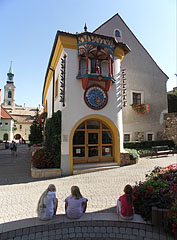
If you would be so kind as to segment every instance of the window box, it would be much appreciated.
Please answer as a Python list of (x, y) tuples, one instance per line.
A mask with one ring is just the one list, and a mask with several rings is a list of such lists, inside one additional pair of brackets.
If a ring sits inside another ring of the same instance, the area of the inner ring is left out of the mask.
[(150, 111), (150, 107), (149, 104), (132, 104), (132, 106), (133, 110), (140, 114), (143, 114), (141, 115), (148, 113)]

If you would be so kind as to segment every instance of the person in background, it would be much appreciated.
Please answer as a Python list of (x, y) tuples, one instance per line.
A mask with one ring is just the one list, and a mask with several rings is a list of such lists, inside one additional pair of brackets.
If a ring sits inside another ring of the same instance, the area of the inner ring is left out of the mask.
[(83, 213), (85, 213), (87, 206), (87, 202), (88, 200), (81, 195), (83, 194), (81, 194), (78, 186), (72, 186), (71, 189), (71, 195), (66, 198), (65, 201), (65, 210), (67, 217), (72, 218), (79, 218), (81, 217)]
[(119, 216), (123, 219), (125, 219), (129, 220), (133, 219), (134, 215), (134, 210), (133, 201), (134, 199), (133, 194), (133, 190), (131, 186), (132, 185), (126, 185), (124, 189), (124, 193), (125, 193), (124, 195), (120, 196), (117, 202), (117, 213), (121, 215)]
[(37, 214), (39, 219), (44, 220), (48, 220), (52, 219), (55, 214), (56, 216), (56, 213), (58, 205), (58, 199), (56, 197), (56, 189), (55, 185), (51, 184), (50, 184), (46, 190), (43, 193), (40, 198), (38, 202), (37, 209)]

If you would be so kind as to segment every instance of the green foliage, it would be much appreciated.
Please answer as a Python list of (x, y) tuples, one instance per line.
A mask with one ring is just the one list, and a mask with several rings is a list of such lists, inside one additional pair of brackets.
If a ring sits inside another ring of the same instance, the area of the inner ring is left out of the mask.
[(160, 140), (158, 141), (140, 141), (124, 142), (124, 148), (133, 149), (139, 150), (144, 149), (151, 149), (153, 145), (154, 146), (161, 146), (168, 145), (170, 147), (175, 147), (175, 145), (173, 141), (171, 140)]
[(45, 129), (45, 145), (47, 149), (50, 153), (54, 162), (55, 162), (55, 167), (60, 167), (61, 148), (61, 111), (57, 111), (57, 112), (53, 114), (52, 118), (47, 119)]
[(170, 113), (177, 112), (177, 90), (173, 93), (169, 93), (168, 96), (168, 112)]
[(39, 121), (39, 119), (38, 108), (37, 111), (35, 118), (34, 116), (34, 120), (31, 126), (30, 127), (30, 131), (29, 140), (31, 144), (43, 143), (41, 142), (43, 142), (42, 127)]
[(130, 153), (129, 157), (130, 155), (130, 160), (135, 160), (139, 159), (139, 155), (136, 149), (124, 149)]

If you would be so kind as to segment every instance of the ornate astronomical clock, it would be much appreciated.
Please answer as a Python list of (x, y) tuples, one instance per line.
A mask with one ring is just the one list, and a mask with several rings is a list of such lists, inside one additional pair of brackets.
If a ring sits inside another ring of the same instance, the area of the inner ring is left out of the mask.
[(85, 90), (84, 97), (85, 102), (87, 105), (89, 107), (94, 110), (99, 110), (103, 108), (104, 108), (107, 103), (108, 99), (108, 97), (107, 93), (104, 89), (97, 85), (92, 85), (94, 86), (91, 86)]

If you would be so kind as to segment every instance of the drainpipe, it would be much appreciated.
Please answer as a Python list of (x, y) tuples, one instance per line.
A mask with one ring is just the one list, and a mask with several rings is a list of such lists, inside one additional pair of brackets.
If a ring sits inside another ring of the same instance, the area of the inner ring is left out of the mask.
[(51, 68), (49, 68), (53, 73), (53, 82), (52, 95), (52, 117), (54, 113), (54, 97), (55, 83), (55, 70)]

